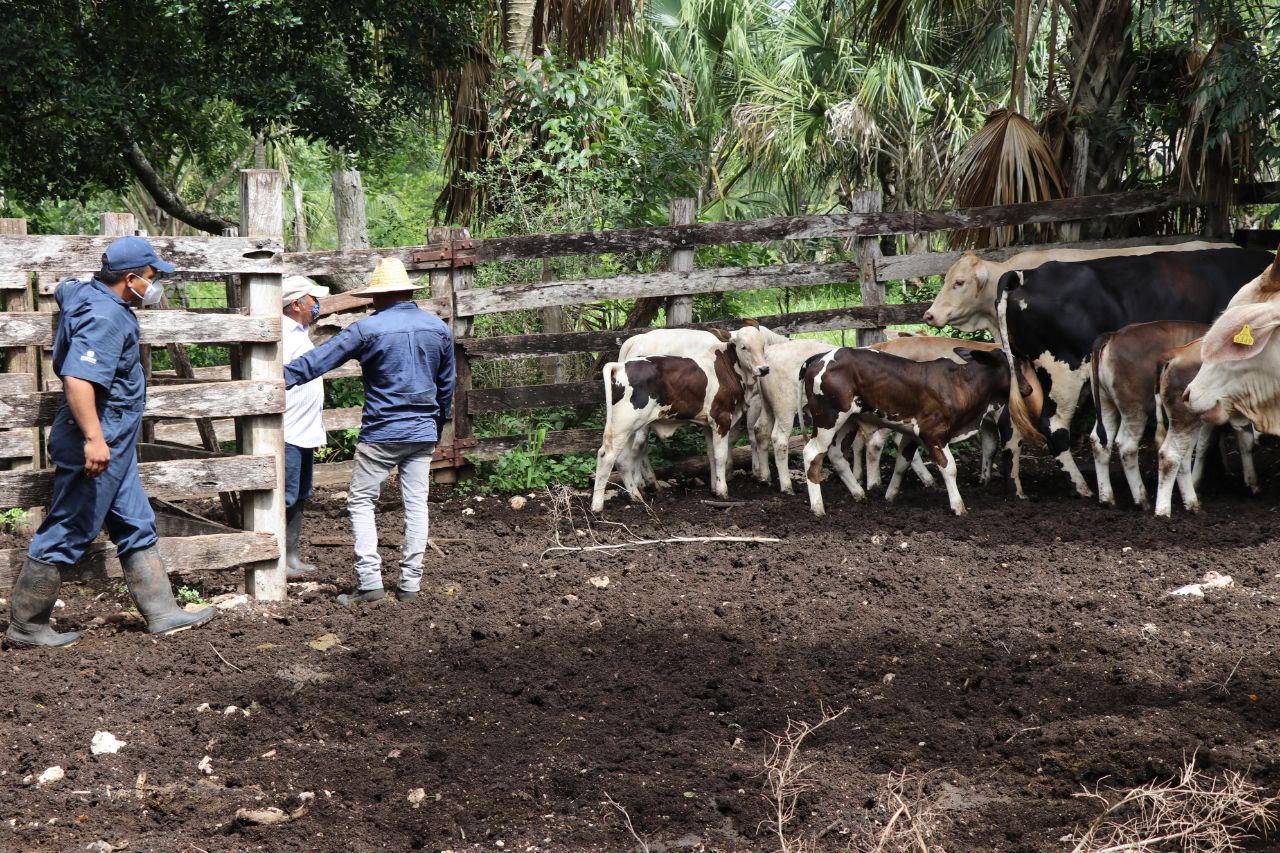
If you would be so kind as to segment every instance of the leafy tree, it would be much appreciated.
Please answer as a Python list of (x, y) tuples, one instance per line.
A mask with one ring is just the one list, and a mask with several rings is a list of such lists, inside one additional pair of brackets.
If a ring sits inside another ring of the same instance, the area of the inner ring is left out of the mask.
[(475, 38), (471, 0), (242, 0), (9, 0), (4, 4), (7, 22), (0, 33), (0, 185), (17, 201), (84, 195), (96, 190), (124, 191), (136, 178), (167, 213), (197, 228), (216, 233), (229, 222), (221, 214), (185, 203), (165, 180), (175, 159), (201, 162), (207, 175), (232, 168), (249, 135), (261, 138), (290, 134), (367, 157), (384, 151), (405, 120), (437, 107), (446, 81)]

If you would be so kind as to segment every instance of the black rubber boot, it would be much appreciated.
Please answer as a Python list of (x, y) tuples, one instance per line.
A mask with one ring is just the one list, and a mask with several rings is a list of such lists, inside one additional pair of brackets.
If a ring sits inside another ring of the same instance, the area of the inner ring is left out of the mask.
[(300, 538), (306, 502), (301, 501), (286, 510), (286, 579), (290, 581), (302, 580), (318, 571), (316, 566), (302, 561), (299, 554), (300, 548)]
[(349, 594), (341, 594), (336, 597), (336, 601), (341, 605), (348, 606), (358, 602), (371, 602), (380, 600), (385, 597), (385, 591), (383, 587), (373, 589), (363, 590), (358, 589)]
[(157, 547), (153, 546), (132, 553), (121, 560), (124, 575), (129, 592), (147, 623), (148, 633), (168, 635), (201, 625), (209, 621), (214, 615), (214, 608), (205, 608), (195, 613), (188, 613), (178, 606), (174, 598), (171, 585), (164, 562)]
[(402, 602), (414, 600), (418, 597), (418, 591), (414, 590), (413, 591), (400, 589), (398, 588), (395, 593), (397, 600)]
[(53, 630), (49, 623), (61, 583), (60, 570), (58, 566), (26, 556), (19, 574), (11, 590), (10, 621), (5, 636), (10, 645), (27, 647), (66, 647), (76, 642), (81, 635), (77, 632), (60, 633)]

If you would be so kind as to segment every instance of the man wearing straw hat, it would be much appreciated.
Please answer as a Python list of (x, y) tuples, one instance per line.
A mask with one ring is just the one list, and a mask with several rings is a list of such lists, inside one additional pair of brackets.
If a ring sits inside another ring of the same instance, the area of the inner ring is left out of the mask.
[(434, 315), (419, 308), (411, 299), (415, 288), (403, 264), (396, 258), (381, 259), (366, 289), (351, 294), (371, 298), (375, 313), (350, 325), (332, 339), (286, 364), (285, 371), (287, 389), (314, 380), (352, 358), (361, 363), (365, 400), (351, 486), (348, 491), (348, 508), (354, 533), (357, 585), (352, 593), (337, 596), (340, 604), (375, 601), (385, 597), (373, 507), (392, 468), (398, 468), (404, 511), (404, 540), (396, 598), (402, 601), (416, 598), (421, 584), (423, 558), (428, 538), (428, 496), (431, 460), (443, 421), (449, 420), (455, 377), (452, 335), (447, 325)]

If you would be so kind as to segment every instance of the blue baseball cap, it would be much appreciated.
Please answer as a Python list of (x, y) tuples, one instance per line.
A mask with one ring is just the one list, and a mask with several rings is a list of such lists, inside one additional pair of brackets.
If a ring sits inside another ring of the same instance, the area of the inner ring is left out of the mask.
[(103, 268), (114, 272), (151, 266), (161, 273), (172, 274), (177, 269), (171, 264), (161, 260), (150, 243), (145, 238), (137, 236), (125, 236), (112, 241), (102, 257)]

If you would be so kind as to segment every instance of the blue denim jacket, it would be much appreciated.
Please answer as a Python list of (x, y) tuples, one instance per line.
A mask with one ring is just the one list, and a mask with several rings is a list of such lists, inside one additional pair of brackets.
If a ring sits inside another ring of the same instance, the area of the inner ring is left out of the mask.
[(313, 380), (354, 357), (361, 363), (365, 397), (359, 441), (373, 443), (401, 443), (439, 441), (439, 424), (450, 418), (455, 381), (455, 364), (452, 333), (443, 321), (409, 301), (394, 304), (356, 322), (325, 343), (290, 362), (284, 369), (287, 388)]

